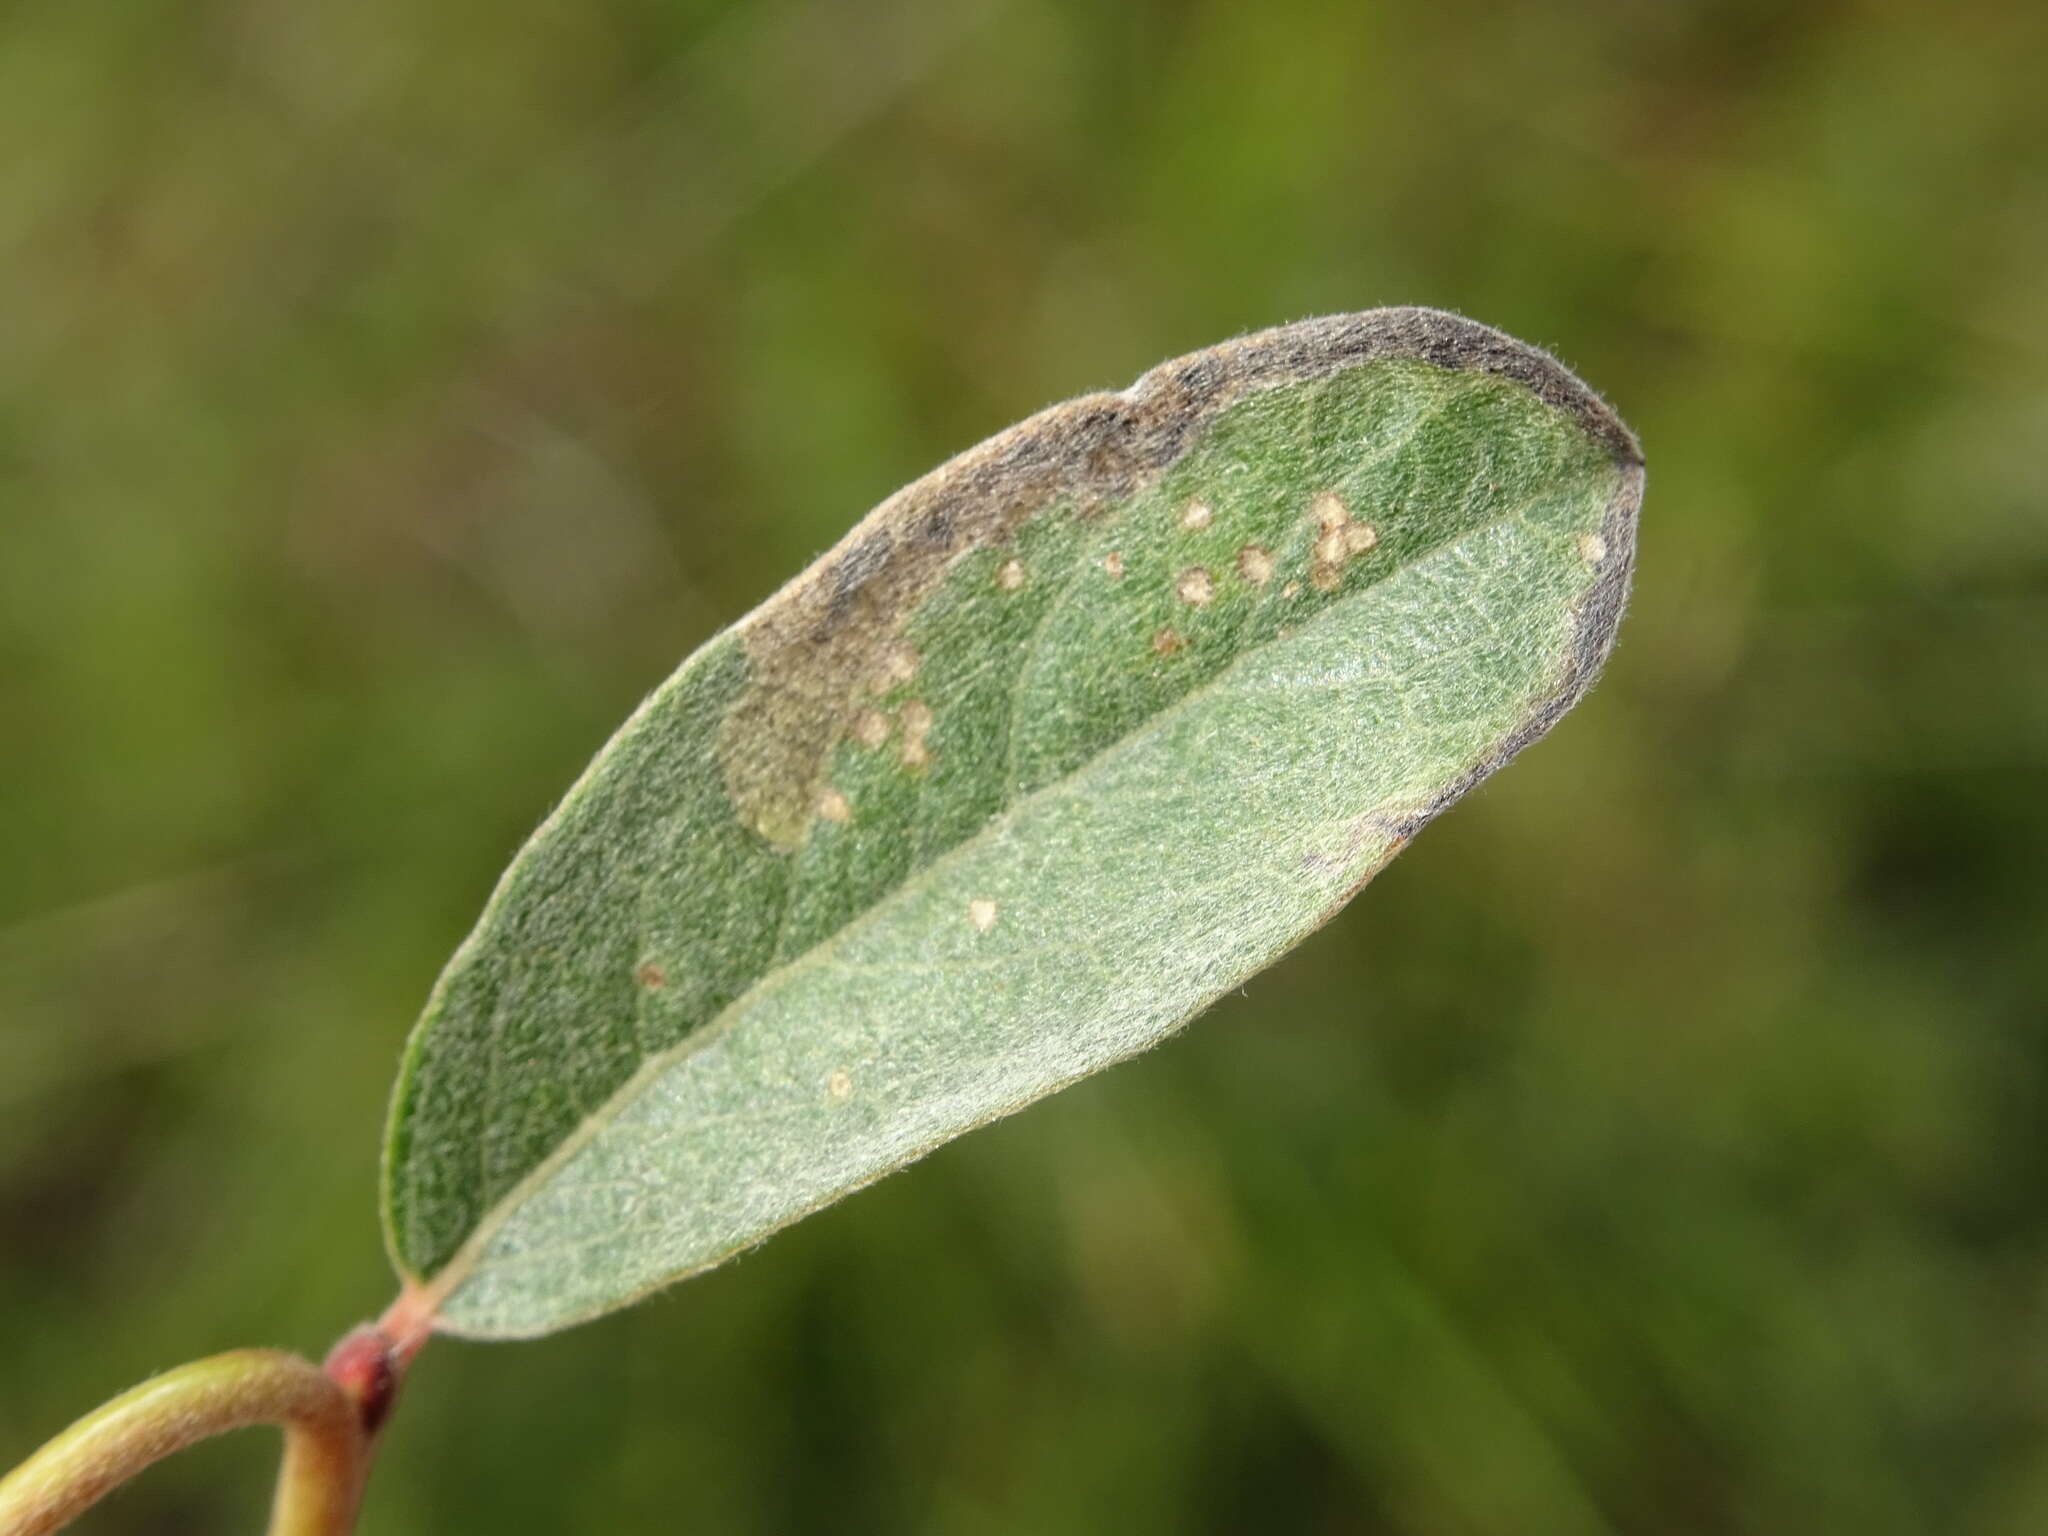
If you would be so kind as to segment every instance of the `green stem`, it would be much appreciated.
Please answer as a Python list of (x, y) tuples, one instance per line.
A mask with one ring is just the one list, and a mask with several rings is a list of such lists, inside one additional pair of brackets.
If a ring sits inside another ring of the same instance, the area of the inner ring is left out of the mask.
[(285, 1427), (286, 1447), (272, 1516), (271, 1536), (349, 1536), (368, 1467), (371, 1436), (349, 1391), (298, 1356), (267, 1350), (238, 1350), (180, 1366), (132, 1389), (72, 1425), (0, 1482), (0, 1536), (43, 1536), (62, 1527), (111, 1490), (154, 1462), (203, 1438), (253, 1424), (276, 1423)]

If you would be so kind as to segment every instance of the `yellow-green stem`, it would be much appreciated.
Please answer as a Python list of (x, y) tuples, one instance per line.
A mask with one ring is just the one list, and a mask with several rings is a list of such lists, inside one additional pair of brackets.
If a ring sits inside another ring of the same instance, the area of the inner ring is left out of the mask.
[(42, 1536), (63, 1527), (97, 1500), (156, 1460), (209, 1436), (254, 1424), (277, 1423), (285, 1429), (286, 1447), (270, 1528), (271, 1536), (345, 1536), (352, 1530), (369, 1459), (369, 1438), (351, 1396), (317, 1367), (294, 1355), (268, 1350), (237, 1350), (187, 1364), (145, 1382), (84, 1417), (39, 1450), (0, 1483), (0, 1536)]

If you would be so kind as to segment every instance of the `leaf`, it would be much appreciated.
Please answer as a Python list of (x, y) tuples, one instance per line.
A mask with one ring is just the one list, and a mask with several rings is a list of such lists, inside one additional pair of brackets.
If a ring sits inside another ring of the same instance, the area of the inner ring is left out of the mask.
[(1550, 357), (1455, 315), (1398, 308), (1290, 325), (1161, 365), (1127, 391), (1056, 405), (894, 495), (803, 575), (690, 658), (628, 721), (514, 862), (438, 984), (404, 1058), (386, 1151), (385, 1214), (394, 1259), (454, 1333), (535, 1335), (595, 1316), (725, 1257), (956, 1136), (1155, 1043), (1322, 924), (1439, 811), (1549, 727), (1588, 687), (1610, 648), (1629, 582), (1643, 470), (1633, 437), (1596, 397)]

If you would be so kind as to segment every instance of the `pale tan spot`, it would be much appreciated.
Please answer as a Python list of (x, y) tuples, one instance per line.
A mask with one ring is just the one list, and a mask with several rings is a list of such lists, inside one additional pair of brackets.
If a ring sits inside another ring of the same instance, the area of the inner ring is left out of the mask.
[(1180, 526), (1187, 531), (1199, 531), (1210, 526), (1213, 519), (1213, 509), (1204, 501), (1197, 499), (1189, 503), (1180, 515)]
[(1180, 573), (1176, 581), (1176, 592), (1183, 601), (1197, 607), (1206, 606), (1214, 597), (1214, 582), (1209, 572), (1203, 567), (1190, 567)]
[(888, 717), (880, 712), (872, 709), (863, 709), (856, 715), (852, 728), (853, 738), (862, 746), (872, 750), (880, 747), (889, 737), (891, 726)]
[(1600, 534), (1593, 532), (1580, 534), (1576, 541), (1577, 550), (1581, 558), (1589, 564), (1597, 565), (1606, 558), (1608, 551), (1606, 542)]
[(1123, 577), (1125, 568), (1123, 558), (1120, 552), (1112, 551), (1103, 559), (1103, 568), (1111, 578), (1119, 580)]
[(1370, 550), (1378, 544), (1378, 532), (1368, 523), (1353, 520), (1348, 509), (1335, 494), (1325, 491), (1316, 494), (1311, 501), (1311, 510), (1320, 531), (1313, 545), (1314, 566), (1310, 581), (1321, 591), (1332, 591), (1339, 585), (1342, 570), (1348, 558)]
[(1283, 588), (1281, 594), (1283, 598), (1292, 598), (1298, 595), (1301, 589), (1299, 581), (1290, 581)]
[(818, 805), (818, 815), (829, 821), (842, 824), (849, 822), (852, 815), (851, 804), (845, 795), (836, 788), (827, 788), (821, 796)]
[(1183, 648), (1184, 642), (1175, 630), (1168, 627), (1157, 630), (1152, 640), (1152, 650), (1160, 656), (1170, 656)]
[(1246, 545), (1238, 552), (1237, 565), (1239, 572), (1246, 581), (1255, 586), (1264, 586), (1270, 579), (1274, 570), (1274, 561), (1269, 552), (1257, 545)]
[(846, 1069), (840, 1068), (830, 1072), (826, 1082), (826, 1091), (829, 1099), (842, 1102), (850, 1098), (853, 1090), (853, 1083), (851, 1075)]
[(903, 767), (919, 770), (929, 764), (931, 755), (924, 739), (933, 725), (934, 716), (929, 706), (921, 700), (910, 700), (903, 705), (900, 715), (904, 738), (900, 750)]
[(657, 962), (650, 960), (640, 965), (636, 972), (636, 979), (641, 986), (649, 990), (658, 990), (666, 985), (667, 975), (665, 968)]
[(968, 902), (968, 916), (970, 922), (977, 932), (987, 933), (996, 925), (999, 911), (996, 901), (983, 898), (974, 898)]
[(1020, 560), (1013, 558), (1004, 563), (999, 569), (997, 576), (997, 583), (1003, 590), (1013, 592), (1021, 589), (1025, 581), (1025, 570)]
[(874, 692), (881, 693), (894, 686), (909, 682), (916, 676), (921, 664), (921, 657), (914, 647), (899, 641), (885, 651), (873, 685)]

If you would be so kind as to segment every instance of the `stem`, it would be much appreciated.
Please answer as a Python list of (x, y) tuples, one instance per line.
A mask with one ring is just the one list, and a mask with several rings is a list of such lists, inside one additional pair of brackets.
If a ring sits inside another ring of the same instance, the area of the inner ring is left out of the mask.
[(300, 1357), (271, 1350), (237, 1350), (175, 1368), (117, 1397), (61, 1433), (0, 1482), (0, 1536), (41, 1536), (56, 1531), (117, 1486), (161, 1458), (217, 1433), (260, 1423), (279, 1423), (285, 1428), (286, 1448), (273, 1513), (271, 1536), (349, 1536), (369, 1463), (370, 1437), (351, 1391)]

